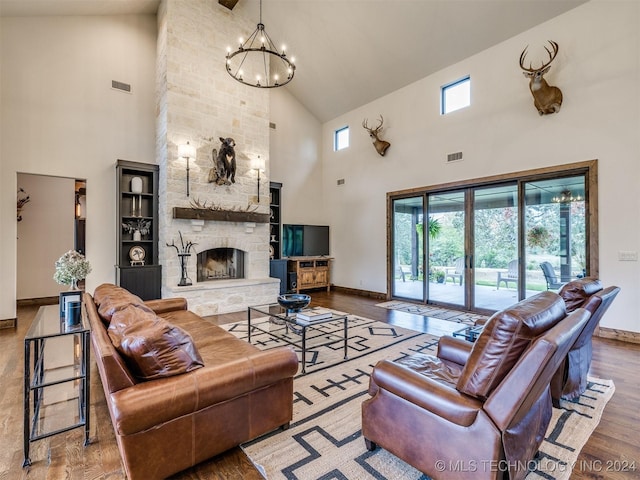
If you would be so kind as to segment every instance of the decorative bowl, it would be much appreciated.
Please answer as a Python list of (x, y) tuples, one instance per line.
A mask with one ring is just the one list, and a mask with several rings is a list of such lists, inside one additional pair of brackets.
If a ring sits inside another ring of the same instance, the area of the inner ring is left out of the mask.
[(277, 301), (282, 307), (286, 309), (287, 314), (295, 313), (299, 311), (308, 306), (311, 300), (311, 296), (304, 294), (285, 294), (278, 296)]

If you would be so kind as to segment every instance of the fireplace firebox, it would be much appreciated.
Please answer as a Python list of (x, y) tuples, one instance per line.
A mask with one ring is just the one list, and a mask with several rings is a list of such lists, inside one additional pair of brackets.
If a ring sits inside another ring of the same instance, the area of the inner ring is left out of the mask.
[(234, 279), (241, 279), (245, 277), (244, 260), (245, 252), (241, 250), (232, 248), (216, 248), (197, 253), (197, 282)]

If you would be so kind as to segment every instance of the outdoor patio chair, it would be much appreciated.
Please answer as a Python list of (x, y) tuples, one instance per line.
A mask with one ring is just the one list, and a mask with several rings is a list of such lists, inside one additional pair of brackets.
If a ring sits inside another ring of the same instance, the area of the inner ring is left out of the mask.
[(514, 283), (517, 288), (518, 276), (518, 260), (516, 259), (508, 263), (508, 272), (498, 272), (497, 285), (497, 289), (501, 288), (500, 287), (500, 283), (503, 282), (505, 283), (505, 287), (508, 288), (510, 282)]
[(547, 290), (556, 290), (562, 287), (566, 282), (562, 282), (556, 277), (555, 272), (552, 265), (548, 262), (541, 262), (540, 266), (544, 274), (547, 285)]
[(464, 257), (461, 257), (455, 260), (455, 267), (451, 268), (446, 268), (445, 281), (445, 285), (448, 278), (451, 278), (453, 283), (456, 283), (456, 280), (459, 280), (459, 285), (463, 285), (462, 284), (464, 273), (465, 265), (465, 261)]

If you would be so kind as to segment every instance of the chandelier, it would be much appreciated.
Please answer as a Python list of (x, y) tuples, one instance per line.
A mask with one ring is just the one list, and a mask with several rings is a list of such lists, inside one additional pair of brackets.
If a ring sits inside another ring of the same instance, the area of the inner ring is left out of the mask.
[(552, 199), (553, 202), (558, 203), (564, 203), (579, 202), (583, 200), (583, 197), (579, 195), (574, 196), (570, 190), (566, 189), (561, 192), (559, 196), (554, 196)]
[(280, 53), (267, 33), (262, 20), (262, 0), (260, 0), (260, 20), (255, 30), (245, 42), (241, 37), (239, 48), (232, 53), (231, 47), (227, 47), (226, 64), (226, 70), (234, 79), (246, 85), (261, 88), (273, 88), (285, 85), (293, 79), (295, 72), (294, 58), (287, 59), (284, 45)]

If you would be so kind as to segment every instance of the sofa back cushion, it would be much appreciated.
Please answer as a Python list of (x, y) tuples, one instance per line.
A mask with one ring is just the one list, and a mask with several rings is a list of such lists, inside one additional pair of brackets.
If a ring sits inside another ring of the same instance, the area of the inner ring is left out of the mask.
[[(603, 289), (603, 287), (600, 280), (590, 277), (585, 277), (585, 278), (574, 280), (564, 285), (559, 292), (559, 294), (563, 299), (566, 305), (567, 312), (569, 313), (581, 307), (585, 307), (586, 301), (593, 295)], [(590, 311), (592, 314), (596, 309), (592, 307)]]
[(143, 305), (136, 305), (130, 304), (115, 311), (112, 315), (108, 330), (109, 336), (114, 346), (124, 357), (133, 375), (142, 380), (148, 380), (182, 374), (204, 366), (204, 363), (190, 335), (182, 329), (155, 315), (155, 313)]
[(132, 304), (143, 306), (151, 312), (152, 310), (145, 306), (142, 299), (123, 288), (115, 285), (106, 283), (99, 286), (95, 289), (93, 297), (98, 308), (98, 312), (103, 322), (108, 326), (114, 313)]
[(93, 345), (93, 353), (96, 358), (96, 363), (98, 367), (105, 392), (112, 393), (137, 384), (136, 380), (131, 374), (128, 366), (120, 354), (114, 347), (107, 333), (106, 327), (98, 313), (93, 297), (88, 293), (84, 292), (84, 303), (91, 326), (91, 337)]
[(474, 345), (457, 383), (457, 389), (461, 392), (480, 399), (486, 399), (493, 390), (505, 377), (534, 338), (545, 332), (566, 316), (565, 304), (561, 297), (553, 292), (544, 291), (495, 314), (489, 319)]

